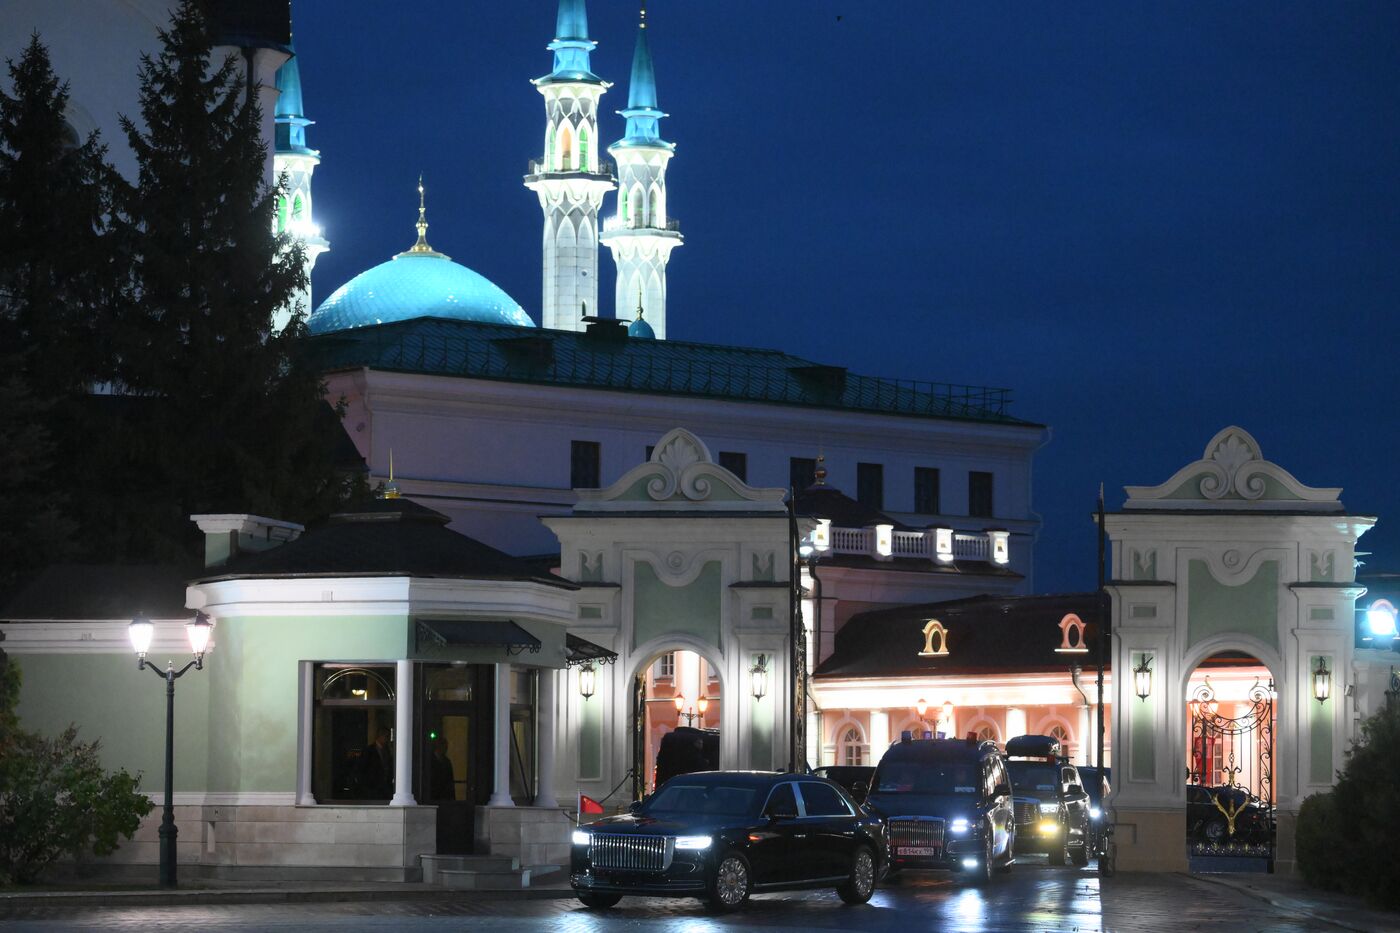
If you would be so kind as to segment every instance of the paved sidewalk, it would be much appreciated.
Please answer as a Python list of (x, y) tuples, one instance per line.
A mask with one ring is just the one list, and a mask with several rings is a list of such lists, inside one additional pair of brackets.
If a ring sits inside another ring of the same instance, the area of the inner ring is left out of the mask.
[(1278, 908), (1318, 922), (1358, 933), (1400, 933), (1400, 914), (1372, 909), (1360, 898), (1311, 889), (1300, 877), (1262, 874), (1197, 874), (1189, 876), (1195, 880), (1229, 888), (1255, 898)]

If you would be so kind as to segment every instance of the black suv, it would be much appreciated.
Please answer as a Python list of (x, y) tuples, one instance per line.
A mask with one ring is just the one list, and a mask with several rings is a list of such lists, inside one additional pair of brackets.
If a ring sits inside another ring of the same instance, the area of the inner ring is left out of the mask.
[(1012, 865), (1015, 826), (1010, 783), (995, 743), (950, 739), (913, 740), (906, 732), (899, 743), (892, 745), (880, 761), (865, 806), (885, 820), (891, 871), (928, 869), (964, 872), (975, 884), (990, 881), (993, 867), (1007, 873)]
[(1026, 735), (1009, 739), (1006, 744), (1006, 764), (1015, 793), (1017, 833), (1016, 844), (1017, 854), (1047, 852), (1051, 865), (1064, 865), (1067, 859), (1080, 868), (1088, 863), (1091, 837), (1090, 800), (1076, 768), (1062, 755), (1059, 741), (1052, 736)]

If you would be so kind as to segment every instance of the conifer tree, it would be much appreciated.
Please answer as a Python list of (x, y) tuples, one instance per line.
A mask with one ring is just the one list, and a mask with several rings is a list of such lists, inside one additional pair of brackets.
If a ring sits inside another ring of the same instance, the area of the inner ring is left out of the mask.
[(265, 183), (266, 158), (259, 107), (234, 56), (214, 61), (213, 40), (198, 2), (183, 0), (160, 35), (160, 52), (141, 58), (140, 123), (124, 117), (121, 123), (138, 164), (138, 178), (121, 200), (120, 225), (132, 265), (133, 299), (121, 333), (119, 381), (130, 391), (153, 399), (127, 431), (134, 448), (118, 445), (117, 454), (134, 454), (139, 474), (118, 491), (138, 513), (131, 516), (129, 548), (162, 556), (192, 544), (188, 514), (204, 511), (252, 511), (290, 519), (314, 517), (340, 498), (341, 487), (331, 466), (331, 432), (342, 430), (326, 413), (321, 378), (301, 353), (301, 317), (278, 334), (270, 333), (273, 312), (291, 302), (305, 280), (300, 245), (273, 232), (274, 190)]

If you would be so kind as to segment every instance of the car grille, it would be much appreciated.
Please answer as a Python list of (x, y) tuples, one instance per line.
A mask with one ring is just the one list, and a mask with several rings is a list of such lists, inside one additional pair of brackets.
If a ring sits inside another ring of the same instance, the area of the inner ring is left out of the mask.
[(889, 843), (894, 846), (909, 847), (939, 847), (943, 846), (944, 828), (944, 821), (940, 819), (919, 819), (893, 818), (888, 821)]
[(593, 834), (591, 838), (589, 854), (592, 867), (600, 869), (658, 872), (664, 871), (669, 867), (673, 851), (672, 838), (663, 836), (618, 834)]
[(1037, 822), (1039, 818), (1039, 806), (1038, 802), (1016, 802), (1014, 806), (1015, 816), (1015, 821), (1017, 825), (1024, 825), (1033, 824)]

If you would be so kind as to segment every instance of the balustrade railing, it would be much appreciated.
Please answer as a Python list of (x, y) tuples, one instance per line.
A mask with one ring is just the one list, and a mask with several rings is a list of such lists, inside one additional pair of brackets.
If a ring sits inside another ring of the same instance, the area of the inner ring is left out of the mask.
[(831, 526), (829, 530), (829, 553), (873, 556), (879, 558), (915, 558), (935, 561), (962, 560), (1001, 563), (1009, 563), (1009, 547), (1004, 547), (1000, 561), (994, 541), (997, 536), (1006, 537), (1005, 531), (951, 532), (951, 555), (939, 555), (937, 548), (937, 529), (918, 531), (893, 531), (889, 538), (889, 553), (879, 553), (879, 536), (875, 528), (856, 528)]
[(638, 230), (664, 230), (670, 232), (680, 232), (680, 221), (674, 217), (668, 217), (664, 223), (631, 223), (636, 218), (628, 218), (613, 214), (605, 217), (603, 223), (603, 232), (631, 229)]
[(552, 168), (548, 167), (544, 159), (531, 159), (528, 163), (528, 175), (538, 175), (552, 173), (582, 174), (611, 177), (615, 177), (614, 166), (605, 160), (600, 160), (595, 168), (579, 167), (565, 168), (567, 167)]

